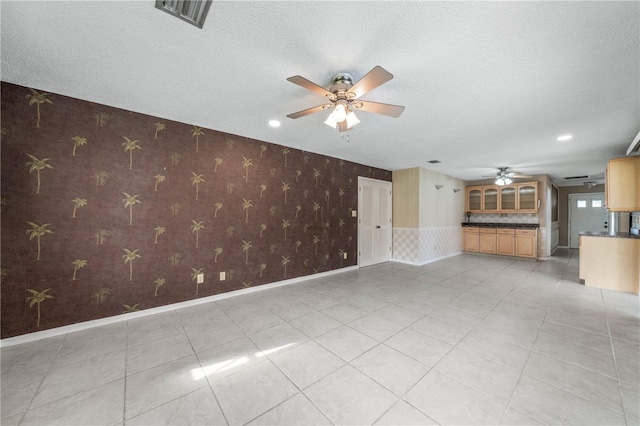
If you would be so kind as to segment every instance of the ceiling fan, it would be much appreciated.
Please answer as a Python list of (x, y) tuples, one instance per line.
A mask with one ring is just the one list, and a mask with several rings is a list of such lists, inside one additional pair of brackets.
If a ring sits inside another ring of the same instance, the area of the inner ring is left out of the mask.
[[(525, 178), (532, 178), (532, 176), (521, 174), (523, 173), (509, 171), (507, 167), (498, 167), (498, 171), (495, 176), (496, 179), (495, 184), (501, 186), (508, 185), (512, 183), (512, 179)], [(490, 176), (482, 176), (485, 177), (495, 177), (492, 175)]]
[(358, 81), (354, 84), (352, 75), (345, 72), (336, 74), (332, 78), (332, 84), (328, 90), (298, 75), (287, 78), (290, 82), (323, 96), (330, 102), (287, 115), (287, 117), (295, 119), (324, 110), (333, 110), (324, 123), (342, 132), (350, 130), (359, 122), (353, 111), (364, 111), (398, 118), (406, 107), (395, 105), (359, 100), (362, 95), (393, 79), (393, 75), (381, 67), (376, 66)]

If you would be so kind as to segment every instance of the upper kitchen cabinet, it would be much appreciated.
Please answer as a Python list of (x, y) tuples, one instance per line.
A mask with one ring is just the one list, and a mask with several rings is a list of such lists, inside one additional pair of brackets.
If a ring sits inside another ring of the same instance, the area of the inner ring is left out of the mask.
[(514, 212), (517, 210), (517, 206), (516, 202), (517, 198), (517, 186), (512, 185), (506, 186), (499, 187), (500, 201), (501, 210), (504, 212)]
[(536, 213), (538, 210), (538, 182), (528, 182), (502, 186), (494, 185), (474, 186), (466, 187), (467, 201), (467, 211), (474, 213)]
[(615, 212), (640, 211), (640, 156), (611, 159), (608, 163), (606, 171), (605, 190), (605, 203), (608, 209)]
[(497, 187), (493, 186), (482, 187), (483, 211), (488, 212), (496, 212), (499, 210), (498, 195), (498, 191)]
[(471, 212), (482, 212), (482, 187), (466, 187), (466, 198), (467, 202), (466, 211)]
[(538, 192), (538, 187), (537, 182), (533, 183), (525, 183), (517, 185), (518, 201), (518, 212), (537, 212)]

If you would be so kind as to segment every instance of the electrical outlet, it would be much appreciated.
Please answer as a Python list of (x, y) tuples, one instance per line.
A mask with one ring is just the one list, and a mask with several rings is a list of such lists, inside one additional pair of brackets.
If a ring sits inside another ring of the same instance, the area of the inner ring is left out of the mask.
[(222, 281), (226, 280), (226, 272), (220, 272), (220, 281)]
[(346, 259), (347, 259), (347, 252), (344, 252), (343, 254), (343, 258)]
[(197, 275), (197, 284), (201, 284), (204, 283), (204, 274), (202, 273), (198, 274)]

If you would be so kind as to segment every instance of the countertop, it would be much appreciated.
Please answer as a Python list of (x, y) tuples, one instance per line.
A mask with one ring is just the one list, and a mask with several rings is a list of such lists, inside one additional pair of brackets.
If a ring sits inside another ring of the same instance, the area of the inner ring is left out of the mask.
[(480, 223), (468, 222), (464, 222), (460, 224), (463, 227), (493, 228), (523, 229), (538, 229), (540, 224), (534, 223)]
[(640, 235), (633, 234), (628, 232), (618, 232), (614, 234), (610, 234), (609, 232), (604, 231), (602, 232), (580, 232), (579, 235), (582, 236), (600, 237), (611, 238), (623, 238), (636, 239), (640, 239)]

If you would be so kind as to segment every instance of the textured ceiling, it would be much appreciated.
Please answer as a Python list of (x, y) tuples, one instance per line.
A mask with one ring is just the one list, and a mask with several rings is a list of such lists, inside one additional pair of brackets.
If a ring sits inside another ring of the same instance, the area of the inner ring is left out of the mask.
[[(564, 176), (586, 175), (602, 177), (607, 159), (621, 156), (640, 129), (640, 2), (270, 2), (226, 1), (213, 3), (203, 29), (199, 29), (154, 8), (154, 1), (1, 1), (1, 80), (135, 111), (394, 170), (420, 166), (470, 181), (495, 173), (495, 167), (506, 166), (527, 174), (549, 174), (558, 185), (567, 185)], [(333, 74), (345, 71), (358, 79), (378, 64), (396, 76), (390, 82), (366, 94), (363, 99), (407, 106), (399, 119), (359, 112), (361, 123), (350, 132), (349, 142), (323, 123), (327, 112), (291, 120), (286, 114), (323, 103), (323, 98), (286, 81), (289, 76), (300, 75), (327, 87)], [(574, 135), (571, 141), (560, 143), (555, 138), (566, 133)], [(279, 119), (283, 125), (275, 130), (266, 124), (271, 119)], [(435, 166), (426, 162), (434, 158), (443, 162)]]

